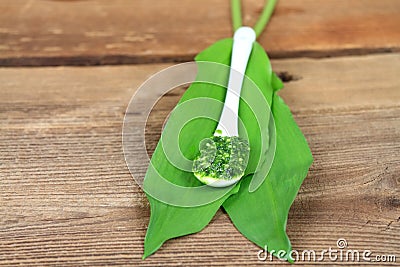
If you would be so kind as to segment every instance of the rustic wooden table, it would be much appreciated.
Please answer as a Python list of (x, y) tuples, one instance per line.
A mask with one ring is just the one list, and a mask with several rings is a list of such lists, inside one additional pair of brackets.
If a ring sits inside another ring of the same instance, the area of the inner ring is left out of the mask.
[[(127, 104), (138, 86), (153, 73), (177, 62), (192, 60), (194, 55), (217, 40), (231, 35), (229, 2), (215, 0), (193, 1), (164, 0), (151, 2), (143, 0), (61, 1), (1, 0), (0, 6), (0, 266), (90, 265), (141, 265), (146, 266), (199, 265), (251, 265), (280, 263), (260, 262), (257, 258), (258, 248), (238, 233), (225, 213), (219, 211), (209, 226), (200, 233), (169, 241), (154, 255), (142, 262), (143, 241), (149, 217), (149, 205), (141, 189), (136, 185), (125, 164), (121, 142), (122, 123)], [(285, 77), (285, 87), (280, 94), (291, 108), (295, 118), (309, 142), (315, 161), (290, 211), (287, 230), (295, 250), (335, 248), (338, 238), (346, 238), (349, 249), (370, 250), (376, 255), (396, 255), (398, 265), (400, 258), (400, 0), (331, 0), (327, 1), (295, 0), (280, 0), (271, 24), (259, 40), (272, 58), (273, 68)], [(163, 98), (154, 109), (150, 120), (147, 137), (149, 150), (154, 149), (164, 119), (182, 94), (184, 89), (178, 89)], [(244, 22), (251, 25), (260, 12), (263, 0), (245, 1)], [(315, 264), (333, 264), (328, 260), (321, 262), (302, 262), (308, 266)], [(397, 265), (392, 262), (381, 262), (376, 265)]]

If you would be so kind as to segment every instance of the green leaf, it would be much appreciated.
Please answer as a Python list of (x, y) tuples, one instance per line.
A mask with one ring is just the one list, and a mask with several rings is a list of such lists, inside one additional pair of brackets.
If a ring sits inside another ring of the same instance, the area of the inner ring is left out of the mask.
[[(182, 119), (186, 114), (180, 109), (186, 102), (206, 97), (223, 102), (227, 90), (222, 86), (201, 82), (191, 84), (185, 93), (171, 115), (166, 125), (161, 138), (153, 154), (149, 168), (144, 181), (144, 188), (151, 206), (151, 216), (145, 239), (143, 259), (147, 257), (153, 253), (168, 239), (197, 232), (201, 230), (207, 225), (224, 201), (230, 196), (238, 192), (240, 184), (228, 188), (227, 193), (220, 198), (208, 204), (192, 207), (182, 207), (164, 203), (148, 192), (163, 192), (173, 199), (178, 197), (182, 201), (192, 202), (194, 196), (188, 191), (170, 188), (158, 178), (158, 174), (171, 183), (182, 186), (191, 187), (197, 187), (202, 184), (194, 177), (192, 172), (182, 170), (170, 162), (178, 162), (180, 155), (177, 151), (171, 155), (166, 155), (170, 141), (166, 136), (173, 136), (176, 130), (180, 130), (178, 140), (180, 151), (188, 160), (193, 160), (198, 153), (198, 145), (202, 139), (212, 136), (217, 126), (217, 122), (206, 118), (197, 118), (183, 125)], [(272, 72), (269, 61), (264, 50), (259, 44), (255, 43), (250, 57), (246, 74), (253, 82), (245, 79), (242, 91), (242, 95), (248, 102), (241, 100), (240, 104), (239, 115), (243, 123), (243, 127), (239, 129), (239, 135), (247, 136), (250, 146), (250, 153), (249, 164), (245, 174), (254, 173), (258, 167), (258, 162), (267, 152), (269, 142), (268, 141), (269, 106), (272, 102), (273, 90), (271, 86), (271, 78)], [(202, 62), (214, 62), (224, 64), (229, 66), (232, 47), (232, 39), (224, 39), (211, 46), (197, 56), (195, 61)], [(199, 67), (198, 81), (203, 75), (208, 76), (212, 74), (226, 85), (228, 78), (228, 71), (218, 71), (214, 73), (209, 69)], [(211, 107), (209, 105), (199, 106), (195, 109), (200, 113), (206, 111), (218, 119), (222, 109), (222, 105)], [(209, 193), (205, 190), (200, 192), (200, 197), (205, 196)], [(261, 113), (266, 116), (257, 116)], [(166, 142), (162, 142), (164, 137)]]
[(274, 94), (272, 109), (275, 123), (277, 140), (275, 155), (271, 169), (263, 183), (255, 192), (249, 192), (248, 188), (250, 183), (251, 175), (243, 179), (238, 193), (227, 199), (223, 205), (237, 229), (247, 238), (262, 248), (267, 247), (269, 252), (275, 251), (274, 255), (277, 255), (278, 251), (282, 250), (286, 252), (286, 260), (293, 261), (288, 257), (291, 250), (291, 245), (288, 237), (286, 233), (286, 225), (289, 209), (292, 204), (313, 160), (309, 147), (303, 135), (292, 117), (289, 108), (278, 95)]
[(272, 73), (271, 82), (272, 87), (274, 91), (275, 92), (276, 92), (283, 88), (283, 83), (276, 73)]

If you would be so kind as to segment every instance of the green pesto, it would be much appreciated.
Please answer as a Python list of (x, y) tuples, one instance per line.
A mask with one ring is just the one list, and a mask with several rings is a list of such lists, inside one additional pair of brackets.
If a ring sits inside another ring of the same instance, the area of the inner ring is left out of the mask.
[(204, 139), (200, 144), (200, 155), (194, 160), (193, 167), (193, 171), (196, 177), (203, 181), (202, 178), (206, 177), (209, 178), (229, 180), (242, 177), (247, 166), (250, 150), (249, 145), (247, 140), (239, 137), (213, 136), (213, 137)]

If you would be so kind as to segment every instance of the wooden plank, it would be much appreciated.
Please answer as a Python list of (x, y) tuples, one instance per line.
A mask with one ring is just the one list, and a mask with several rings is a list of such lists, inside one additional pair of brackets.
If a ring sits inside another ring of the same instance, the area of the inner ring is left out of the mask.
[[(230, 6), (228, 1), (209, 0), (196, 1), (161, 0), (151, 6), (147, 0), (126, 1), (128, 0), (59, 1), (2, 0), (0, 4), (0, 65), (6, 66), (71, 65), (88, 65), (186, 61), (192, 59), (194, 55), (219, 39), (231, 36)], [(261, 43), (273, 58), (306, 56), (316, 57), (398, 51), (400, 47), (400, 17), (397, 13), (400, 9), (400, 1), (396, 0), (327, 0), (323, 1), (305, 0), (280, 0), (275, 14), (267, 30), (260, 38)], [(244, 4), (244, 23), (253, 26), (262, 9), (264, 0), (246, 0)]]
[[(36, 68), (0, 68), (0, 266), (28, 265), (33, 266), (57, 265), (64, 266), (132, 265), (155, 266), (193, 265), (204, 266), (259, 264), (257, 257), (258, 248), (238, 233), (225, 213), (219, 211), (208, 227), (200, 233), (169, 241), (152, 257), (142, 262), (143, 240), (149, 218), (149, 206), (144, 194), (131, 177), (125, 165), (121, 144), (122, 121), (126, 107), (137, 86), (153, 73), (168, 65)], [(400, 147), (400, 82), (397, 71), (400, 67), (400, 54), (358, 57), (345, 57), (338, 59), (301, 59), (272, 61), (277, 71), (286, 72), (286, 77), (294, 77), (280, 93), (291, 107), (295, 118), (309, 141), (315, 161), (289, 214), (288, 233), (296, 250), (313, 249), (318, 251), (336, 247), (337, 238), (346, 238), (350, 249), (371, 250), (374, 254), (396, 254), (399, 261), (400, 241), (400, 161), (398, 154)], [(157, 103), (150, 117), (147, 140), (154, 147), (163, 121), (184, 90), (178, 89)], [(306, 262), (307, 266), (333, 263), (327, 259), (320, 263)]]

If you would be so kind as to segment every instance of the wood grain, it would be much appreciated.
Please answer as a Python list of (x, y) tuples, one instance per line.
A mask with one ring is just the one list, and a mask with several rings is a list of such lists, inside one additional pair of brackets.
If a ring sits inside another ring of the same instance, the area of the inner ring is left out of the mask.
[[(154, 5), (145, 0), (128, 1), (124, 0), (61, 1), (57, 0), (1, 0), (0, 5), (0, 65), (5, 66), (78, 65), (118, 64), (137, 63), (189, 61), (199, 52), (219, 39), (232, 36), (229, 1), (208, 0), (198, 1), (159, 0)], [(308, 56), (309, 57), (322, 57), (400, 51), (400, 15), (400, 1), (396, 0), (326, 0), (322, 1), (308, 0), (280, 0), (275, 13), (267, 30), (259, 40), (273, 58)], [(261, 11), (265, 0), (245, 0), (244, 5), (244, 25), (253, 25)]]
[[(238, 233), (224, 212), (219, 211), (209, 226), (200, 233), (168, 241), (156, 254), (142, 262), (143, 241), (149, 217), (149, 206), (144, 194), (134, 181), (126, 167), (121, 145), (122, 120), (128, 103), (139, 84), (152, 74), (168, 65), (147, 65), (125, 66), (32, 68), (0, 68), (0, 266), (83, 266), (117, 265), (166, 266), (187, 265), (206, 266), (271, 264), (257, 261), (258, 248)], [(400, 261), (400, 119), (400, 81), (398, 77), (400, 54), (325, 59), (294, 59), (273, 61), (274, 68), (288, 77), (294, 77), (280, 93), (291, 107), (295, 118), (309, 142), (315, 161), (290, 211), (287, 229), (295, 250), (336, 248), (337, 238), (346, 238), (350, 249), (371, 250), (375, 254), (395, 254)], [(178, 88), (158, 102), (149, 119), (146, 141), (153, 147), (158, 138), (163, 121), (185, 89)], [(333, 263), (327, 260), (318, 263), (306, 262), (307, 266)], [(395, 265), (395, 263), (377, 263), (377, 265)]]

